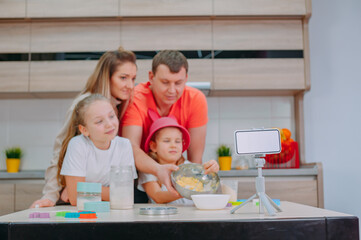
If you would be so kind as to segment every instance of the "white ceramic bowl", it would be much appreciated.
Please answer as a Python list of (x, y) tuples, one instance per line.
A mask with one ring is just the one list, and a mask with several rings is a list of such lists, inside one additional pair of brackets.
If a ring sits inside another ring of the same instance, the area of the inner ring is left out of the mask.
[(191, 197), (195, 205), (198, 209), (205, 210), (212, 210), (221, 209), (225, 208), (230, 198), (230, 194), (199, 194), (197, 195), (192, 195)]

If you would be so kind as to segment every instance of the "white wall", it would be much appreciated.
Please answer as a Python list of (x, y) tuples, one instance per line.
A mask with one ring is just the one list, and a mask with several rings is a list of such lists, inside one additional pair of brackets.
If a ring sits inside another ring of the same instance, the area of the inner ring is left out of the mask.
[(50, 162), (52, 154), (52, 149), (55, 138), (62, 125), (66, 112), (72, 101), (71, 99), (22, 99), (12, 100), (0, 100), (0, 152), (0, 170), (5, 170), (6, 168), (4, 149), (7, 147), (20, 146), (24, 151), (24, 156), (21, 162), (21, 170), (39, 170), (46, 169)]
[[(6, 147), (18, 145), (24, 149), (25, 153), (21, 165), (21, 170), (39, 170), (46, 169), (50, 162), (52, 155), (52, 147), (56, 136), (62, 125), (65, 114), (73, 99), (24, 99), (12, 100), (0, 100), (0, 151), (3, 151)], [(295, 128), (294, 123), (294, 106), (292, 97), (207, 97), (209, 112), (209, 119), (204, 158), (203, 160), (216, 159), (216, 154), (215, 150), (219, 144), (227, 144), (233, 146), (233, 135), (235, 130), (252, 128), (269, 127), (289, 128), (293, 133)], [(5, 160), (5, 156), (2, 152), (0, 155), (0, 170), (6, 170)]]
[(361, 173), (361, 158), (360, 154), (361, 144), (361, 41), (361, 0), (347, 0), (343, 1), (335, 0), (313, 0), (312, 7), (312, 16), (310, 22), (311, 82), (311, 90), (305, 96), (305, 124), (306, 158), (308, 162), (322, 162), (324, 169), (324, 186), (325, 208), (356, 215), (361, 219)]

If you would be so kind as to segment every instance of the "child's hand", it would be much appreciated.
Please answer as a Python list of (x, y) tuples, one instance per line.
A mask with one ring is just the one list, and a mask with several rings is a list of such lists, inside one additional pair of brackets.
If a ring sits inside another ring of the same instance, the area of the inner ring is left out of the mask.
[(170, 177), (171, 172), (179, 169), (176, 165), (170, 164), (166, 164), (162, 165), (158, 164), (157, 176), (160, 182), (165, 185), (167, 189), (173, 196), (177, 197), (181, 197), (180, 195), (175, 189), (172, 185)]
[(212, 172), (217, 173), (219, 171), (219, 167), (218, 163), (214, 160), (211, 160), (203, 164), (203, 166), (205, 170), (205, 174), (212, 173)]
[(68, 201), (69, 203), (69, 198), (68, 194), (67, 187), (65, 187), (62, 192), (60, 198), (61, 200), (67, 203)]
[(51, 207), (55, 206), (55, 203), (52, 201), (48, 199), (41, 199), (39, 200), (38, 200), (34, 202), (33, 203), (30, 207), (31, 208), (36, 208), (47, 207)]

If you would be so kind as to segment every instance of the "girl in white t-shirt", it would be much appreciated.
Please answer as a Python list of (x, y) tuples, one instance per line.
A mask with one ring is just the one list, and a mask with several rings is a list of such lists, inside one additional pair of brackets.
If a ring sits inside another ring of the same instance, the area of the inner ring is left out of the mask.
[[(150, 128), (149, 134), (145, 142), (144, 149), (154, 160), (161, 164), (170, 164), (179, 165), (185, 163), (190, 163), (189, 161), (185, 160), (182, 154), (189, 147), (190, 141), (190, 135), (187, 129), (178, 124), (177, 120), (172, 116), (166, 117), (160, 117), (157, 113), (150, 109), (149, 108), (148, 113), (153, 121), (153, 123)], [(175, 195), (167, 191), (166, 187), (159, 182), (156, 176), (139, 172), (138, 189), (146, 192), (148, 196), (153, 203), (162, 203), (181, 204), (188, 205), (193, 204), (194, 201), (183, 198), (179, 195)], [(219, 168), (218, 164), (214, 159), (203, 164), (206, 173), (214, 172), (218, 172)]]
[(71, 205), (76, 205), (77, 193), (77, 182), (94, 182), (102, 184), (102, 200), (109, 201), (109, 174), (111, 166), (128, 165), (132, 166), (134, 179), (137, 175), (135, 167), (132, 148), (129, 140), (117, 136), (118, 132), (119, 122), (116, 114), (109, 100), (100, 94), (92, 94), (79, 102), (76, 106), (72, 115), (70, 127), (64, 140), (61, 148), (58, 165), (58, 178), (61, 185), (67, 187), (69, 198)]

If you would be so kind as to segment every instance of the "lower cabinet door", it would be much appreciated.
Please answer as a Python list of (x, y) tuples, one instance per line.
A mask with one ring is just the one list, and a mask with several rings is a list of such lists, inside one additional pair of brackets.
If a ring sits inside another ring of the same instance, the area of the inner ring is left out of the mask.
[(14, 202), (15, 204), (14, 198), (14, 194), (15, 184), (7, 183), (0, 183), (0, 216), (14, 212)]
[(42, 191), (44, 184), (45, 183), (17, 183), (15, 187), (15, 211), (25, 210), (25, 209), (29, 208), (32, 203), (36, 200), (41, 198), (42, 196)]
[[(282, 201), (288, 201), (307, 205), (311, 206), (318, 207), (317, 182), (314, 177), (265, 177), (265, 188), (266, 194), (270, 197), (274, 199), (279, 199)], [(238, 199), (247, 199), (256, 193), (255, 182), (255, 178), (250, 178), (239, 178), (238, 185)]]

